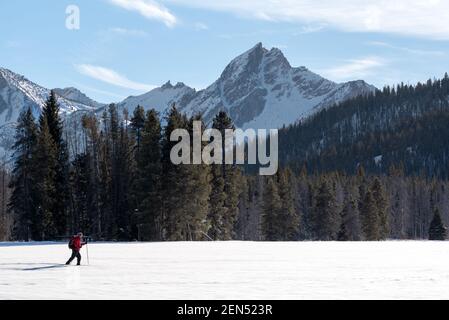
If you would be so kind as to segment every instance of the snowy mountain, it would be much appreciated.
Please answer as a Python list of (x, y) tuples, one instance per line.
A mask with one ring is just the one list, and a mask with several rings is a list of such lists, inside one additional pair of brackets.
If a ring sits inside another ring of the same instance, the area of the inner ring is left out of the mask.
[[(246, 128), (280, 128), (284, 125), (288, 125), (308, 116), (321, 109), (362, 94), (374, 91), (374, 87), (362, 81), (357, 81), (338, 84), (323, 78), (304, 67), (296, 68), (292, 67), (281, 51), (275, 48), (268, 50), (259, 43), (253, 48), (234, 59), (225, 69), (218, 80), (204, 90), (198, 91), (182, 83), (173, 84), (169, 81), (164, 85), (140, 96), (131, 96), (118, 104), (119, 108), (132, 112), (138, 104), (147, 109), (154, 108), (163, 114), (174, 102), (182, 113), (189, 115), (202, 113), (208, 123), (221, 109), (227, 111), (234, 120), (237, 127)], [(43, 87), (7, 69), (0, 68), (0, 149), (7, 149), (12, 145), (15, 123), (20, 113), (26, 108), (31, 107), (37, 117), (50, 93), (49, 89)], [(76, 88), (67, 88), (63, 89), (54, 89), (59, 99), (62, 116), (68, 120), (86, 112), (102, 110), (105, 105), (92, 100)]]
[(75, 102), (83, 105), (92, 107), (96, 108), (100, 108), (105, 106), (106, 105), (95, 101), (88, 97), (83, 93), (79, 90), (73, 87), (69, 87), (69, 88), (60, 89), (60, 88), (53, 89), (57, 95), (68, 100), (72, 102)]
[(139, 96), (133, 96), (129, 97), (119, 104), (118, 106), (131, 112), (139, 105), (143, 106), (146, 110), (154, 108), (162, 113), (166, 109), (174, 103), (178, 105), (187, 105), (197, 94), (196, 90), (189, 87), (182, 83), (177, 83), (174, 87), (170, 81), (160, 87), (149, 92)]
[(202, 113), (207, 123), (220, 111), (225, 110), (230, 114), (238, 127), (247, 128), (279, 128), (284, 125), (288, 125), (311, 114), (317, 110), (362, 94), (374, 91), (376, 88), (362, 81), (357, 81), (338, 84), (323, 78), (304, 67), (293, 68), (280, 50), (275, 48), (268, 50), (259, 43), (254, 47), (236, 58), (227, 66), (218, 80), (204, 90), (197, 92), (181, 83), (174, 86), (170, 82), (163, 86), (143, 95), (136, 97), (130, 97), (118, 105), (123, 108), (133, 109), (139, 104), (145, 108), (155, 108), (162, 112), (175, 102), (181, 111), (189, 115)]
[[(15, 73), (7, 69), (0, 68), (0, 150), (9, 149), (13, 141), (15, 124), (21, 112), (27, 108), (31, 108), (35, 116), (38, 117), (41, 109), (44, 105), (51, 91), (27, 79), (23, 76)], [(64, 89), (57, 92), (61, 109), (62, 116), (65, 117), (77, 111), (91, 111), (97, 108), (100, 104), (88, 98), (76, 89)]]

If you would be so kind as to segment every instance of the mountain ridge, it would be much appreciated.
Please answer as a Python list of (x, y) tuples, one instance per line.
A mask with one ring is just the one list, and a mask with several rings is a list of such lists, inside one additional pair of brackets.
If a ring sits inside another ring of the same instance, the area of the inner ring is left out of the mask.
[[(162, 114), (175, 103), (179, 110), (189, 116), (201, 114), (208, 124), (219, 111), (227, 111), (233, 119), (237, 127), (243, 128), (266, 129), (279, 128), (289, 125), (307, 117), (322, 109), (358, 96), (372, 93), (377, 89), (361, 80), (338, 84), (326, 79), (304, 67), (293, 67), (280, 49), (275, 48), (267, 49), (260, 43), (235, 58), (226, 67), (217, 80), (203, 90), (196, 90), (181, 82), (174, 84), (170, 81), (161, 86), (141, 95), (131, 96), (116, 104), (120, 110), (126, 109), (131, 113), (139, 104), (146, 109), (154, 108)], [(0, 67), (0, 148), (10, 149), (16, 121), (21, 112), (30, 107), (37, 118), (51, 92), (52, 91), (10, 70)], [(79, 117), (80, 112), (99, 113), (107, 105), (93, 100), (75, 87), (53, 89), (57, 95), (61, 108), (62, 118), (70, 120), (70, 116)]]
[[(50, 94), (51, 90), (44, 87), (8, 69), (0, 67), (0, 154), (5, 154), (10, 150), (13, 143), (16, 122), (19, 116), (26, 108), (30, 108), (37, 119)], [(95, 106), (86, 105), (66, 98), (62, 95), (57, 95), (62, 117), (65, 118), (78, 111), (86, 111), (91, 112), (95, 110)]]
[(326, 79), (310, 71), (305, 67), (293, 68), (280, 49), (276, 48), (269, 50), (263, 47), (262, 42), (258, 44), (234, 59), (228, 64), (218, 79), (206, 88), (198, 91), (182, 83), (173, 86), (170, 82), (143, 95), (130, 97), (117, 105), (121, 108), (135, 108), (137, 103), (146, 108), (153, 108), (156, 103), (159, 112), (163, 112), (174, 103), (178, 106), (179, 110), (191, 116), (199, 113), (203, 115), (206, 122), (210, 121), (216, 113), (223, 110), (228, 112), (238, 127), (247, 128), (280, 128), (308, 116), (319, 109), (357, 96), (374, 92), (376, 88), (362, 80), (352, 81), (339, 84)]

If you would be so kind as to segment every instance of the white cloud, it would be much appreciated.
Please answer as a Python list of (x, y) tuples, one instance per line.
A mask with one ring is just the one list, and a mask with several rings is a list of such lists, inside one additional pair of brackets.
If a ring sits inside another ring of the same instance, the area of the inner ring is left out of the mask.
[(322, 70), (321, 72), (324, 76), (329, 78), (335, 81), (339, 81), (352, 80), (362, 79), (370, 75), (377, 69), (386, 65), (386, 61), (384, 59), (377, 57), (367, 57), (359, 59), (349, 60), (345, 64), (328, 69)]
[(320, 31), (324, 29), (325, 27), (325, 25), (323, 24), (319, 25), (311, 25), (303, 26), (300, 30), (295, 33), (295, 35), (302, 34), (306, 34), (315, 33)]
[[(103, 96), (107, 96), (112, 97), (120, 101), (124, 100), (127, 97), (122, 95), (115, 93), (103, 90), (102, 90), (89, 86), (76, 82), (72, 82), (75, 87), (81, 90), (85, 90), (88, 95), (91, 96), (93, 92), (94, 93), (99, 94)], [(105, 101), (101, 101), (101, 99), (96, 100), (99, 102), (103, 102)]]
[(368, 45), (387, 48), (391, 49), (396, 50), (402, 51), (410, 54), (422, 56), (445, 56), (446, 54), (445, 52), (436, 50), (427, 50), (413, 49), (411, 48), (392, 45), (388, 43), (384, 42), (375, 41), (371, 41), (366, 43)]
[(195, 30), (200, 31), (208, 30), (210, 28), (207, 25), (201, 22), (197, 22), (196, 24), (195, 22)]
[(113, 33), (124, 36), (139, 37), (144, 37), (148, 36), (148, 33), (142, 30), (136, 30), (117, 27), (113, 28), (108, 29)]
[(103, 67), (85, 64), (81, 64), (75, 66), (78, 72), (82, 74), (103, 82), (114, 85), (120, 87), (134, 90), (139, 91), (149, 91), (155, 88), (156, 86), (140, 83), (129, 80), (129, 79), (113, 70)]
[(228, 12), (240, 16), (273, 21), (286, 21), (313, 24), (324, 24), (341, 30), (355, 32), (377, 32), (426, 37), (449, 40), (449, 1), (443, 0), (353, 0), (342, 0), (338, 1), (332, 0), (273, 0), (269, 1), (251, 0), (229, 0), (225, 1), (209, 0), (164, 0), (164, 3), (168, 3), (205, 9)]
[(177, 23), (177, 19), (167, 8), (156, 2), (152, 0), (109, 0), (110, 3), (123, 8), (130, 11), (135, 11), (139, 13), (147, 19), (156, 20), (163, 22), (166, 26), (170, 27), (174, 27)]

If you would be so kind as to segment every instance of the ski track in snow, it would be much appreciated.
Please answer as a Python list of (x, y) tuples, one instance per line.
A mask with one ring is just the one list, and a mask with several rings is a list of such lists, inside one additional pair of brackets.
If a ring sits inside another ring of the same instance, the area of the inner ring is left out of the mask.
[[(90, 266), (62, 266), (70, 254), (66, 244), (18, 244), (8, 243), (0, 244), (0, 299), (225, 299), (445, 299), (449, 299), (449, 242), (391, 242), (356, 243), (314, 242), (280, 243), (231, 242), (177, 243), (95, 243), (89, 244)], [(83, 248), (83, 262), (86, 263), (86, 252)]]

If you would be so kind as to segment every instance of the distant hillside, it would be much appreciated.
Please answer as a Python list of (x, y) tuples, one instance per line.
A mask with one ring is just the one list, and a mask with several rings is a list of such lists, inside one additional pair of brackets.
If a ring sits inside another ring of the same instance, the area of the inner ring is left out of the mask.
[(449, 178), (449, 78), (447, 75), (441, 80), (429, 80), (426, 84), (419, 83), (415, 86), (401, 84), (394, 88), (387, 87), (368, 96), (361, 96), (323, 110), (298, 124), (290, 126), (280, 131), (280, 157), (283, 164), (288, 163), (300, 169), (306, 162), (308, 170), (324, 171), (341, 170), (353, 174), (359, 165), (363, 165), (368, 172), (387, 173), (391, 166), (403, 167), (405, 174), (415, 174), (424, 173), (425, 175)]

